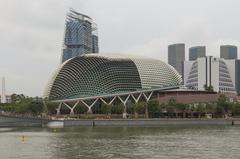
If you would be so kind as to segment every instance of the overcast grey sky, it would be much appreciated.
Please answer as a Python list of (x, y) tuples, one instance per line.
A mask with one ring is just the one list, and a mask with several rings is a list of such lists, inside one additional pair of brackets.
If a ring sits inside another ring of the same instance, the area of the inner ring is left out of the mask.
[(5, 76), (6, 82), (7, 93), (23, 93), (30, 96), (42, 96), (44, 88), (52, 73), (59, 65), (63, 40), (65, 16), (70, 7), (93, 18), (98, 25), (99, 44), (100, 52), (127, 53), (134, 54), (138, 54), (161, 59), (167, 61), (167, 44), (182, 42), (186, 44), (186, 52), (190, 46), (201, 45), (206, 45), (207, 49), (207, 55), (219, 56), (219, 44), (232, 44), (240, 46), (240, 1), (238, 0), (0, 0), (0, 76)]

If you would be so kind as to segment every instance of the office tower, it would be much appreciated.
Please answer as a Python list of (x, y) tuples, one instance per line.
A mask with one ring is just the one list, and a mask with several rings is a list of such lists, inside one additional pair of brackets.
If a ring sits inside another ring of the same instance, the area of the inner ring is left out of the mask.
[(168, 64), (169, 64), (175, 68), (182, 77), (183, 79), (183, 64), (185, 60), (185, 44), (181, 43), (177, 44), (173, 44), (168, 46)]
[(92, 35), (92, 52), (94, 53), (98, 53), (99, 52), (98, 43), (98, 36), (96, 35)]
[(238, 60), (235, 60), (235, 86), (237, 94), (240, 95), (240, 60), (236, 59)]
[(97, 29), (96, 25), (90, 17), (86, 15), (77, 12), (72, 9), (71, 9), (67, 15), (66, 20), (65, 28), (64, 45), (61, 62), (63, 62), (73, 57), (74, 57), (90, 53), (98, 53), (98, 42)]
[(193, 61), (200, 57), (205, 57), (206, 55), (206, 47), (204, 46), (197, 46), (189, 48), (189, 61)]
[(206, 88), (212, 87), (213, 91), (225, 93), (225, 92), (230, 93), (236, 93), (237, 91), (235, 85), (238, 81), (235, 80), (239, 77), (236, 77), (236, 72), (238, 72), (238, 70), (236, 70), (236, 66), (240, 67), (240, 63), (235, 63), (235, 60), (226, 60), (222, 58), (218, 58), (210, 56), (205, 56), (207, 57), (201, 57), (197, 59), (194, 61), (185, 61), (184, 64), (184, 84), (187, 88), (197, 90), (207, 90)]
[(237, 55), (238, 53), (237, 46), (229, 45), (221, 45), (220, 48), (220, 57), (226, 59), (237, 59), (238, 55)]

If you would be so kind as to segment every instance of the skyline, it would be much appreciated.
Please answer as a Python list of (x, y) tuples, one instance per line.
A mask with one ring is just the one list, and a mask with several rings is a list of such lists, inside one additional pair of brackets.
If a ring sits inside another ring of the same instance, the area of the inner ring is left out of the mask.
[[(59, 64), (61, 55), (64, 31), (66, 12), (72, 7), (77, 11), (90, 16), (98, 24), (99, 46), (100, 52), (129, 53), (143, 55), (150, 57), (155, 57), (167, 62), (167, 49), (168, 45), (176, 43), (185, 43), (186, 49), (186, 55), (185, 59), (188, 59), (188, 48), (193, 46), (202, 45), (206, 45), (206, 55), (220, 56), (220, 45), (227, 44), (240, 46), (240, 33), (238, 30), (240, 23), (235, 20), (235, 16), (239, 14), (238, 6), (240, 2), (232, 0), (224, 0), (220, 2), (216, 0), (209, 2), (205, 0), (201, 2), (193, 2), (186, 0), (179, 2), (177, 0), (163, 1), (140, 1), (133, 0), (129, 2), (126, 0), (113, 2), (109, 0), (103, 0), (100, 2), (96, 0), (84, 1), (59, 1), (55, 0), (45, 1), (33, 1), (27, 0), (19, 2), (16, 0), (0, 1), (0, 7), (1, 19), (0, 30), (2, 34), (0, 38), (1, 48), (0, 75), (6, 77), (6, 88), (7, 94), (16, 93), (22, 93), (31, 96), (42, 96), (45, 86), (51, 75)], [(225, 13), (223, 10), (229, 10)], [(174, 9), (174, 13), (170, 11)]]

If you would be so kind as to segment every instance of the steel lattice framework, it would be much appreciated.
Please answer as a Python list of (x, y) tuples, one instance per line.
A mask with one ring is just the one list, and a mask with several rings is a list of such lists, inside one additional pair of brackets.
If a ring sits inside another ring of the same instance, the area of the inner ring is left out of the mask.
[(45, 97), (47, 97), (51, 100), (71, 99), (78, 98), (83, 98), (95, 96), (99, 96), (132, 92), (136, 91), (156, 89), (160, 88), (169, 87), (174, 87), (178, 86), (181, 82), (181, 78), (177, 72), (169, 65), (159, 60), (152, 59), (139, 57), (121, 56), (106, 55), (88, 54), (88, 55), (76, 57), (69, 60), (62, 64), (53, 77), (50, 82), (45, 93)]
[[(106, 104), (111, 104), (116, 100), (120, 100), (125, 107), (124, 113), (126, 110), (126, 103), (131, 98), (136, 104), (142, 96), (148, 102), (152, 96), (154, 91), (158, 91), (178, 88), (182, 82), (181, 77), (173, 67), (159, 60), (141, 57), (122, 55), (92, 54), (87, 54), (87, 55), (75, 57), (66, 61), (58, 68), (49, 82), (45, 91), (44, 96), (50, 100), (59, 103), (59, 107), (57, 109), (57, 113), (60, 113), (60, 110), (63, 105), (70, 109), (70, 113), (74, 115), (74, 110), (80, 102), (88, 108), (88, 112), (92, 112), (91, 110), (97, 101), (100, 101)], [(111, 100), (108, 103), (106, 100), (107, 98)], [(70, 103), (74, 103), (72, 107)]]

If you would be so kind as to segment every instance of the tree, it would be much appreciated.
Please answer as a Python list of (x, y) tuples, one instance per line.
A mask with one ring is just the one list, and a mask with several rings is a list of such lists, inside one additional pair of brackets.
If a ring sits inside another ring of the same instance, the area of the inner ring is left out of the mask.
[(83, 114), (87, 112), (88, 110), (88, 109), (85, 105), (81, 104), (78, 104), (75, 109), (75, 113), (78, 114)]
[(166, 112), (166, 107), (167, 107), (165, 103), (161, 103), (159, 106), (160, 113), (161, 112)]
[(32, 104), (31, 106), (32, 99), (30, 98), (25, 98), (27, 99), (22, 99), (20, 102), (14, 105), (15, 109), (15, 111), (13, 112), (20, 113), (28, 113), (32, 112), (31, 109)]
[(221, 116), (222, 117), (225, 113), (224, 108), (222, 106), (218, 105), (217, 106), (215, 112), (217, 116)]
[(199, 119), (200, 118), (202, 113), (205, 113), (206, 112), (206, 108), (203, 103), (199, 103), (197, 106), (196, 112), (197, 110), (198, 114)]
[(177, 111), (179, 111), (183, 114), (183, 118), (187, 117), (186, 116), (186, 111), (187, 111), (189, 106), (186, 104), (181, 103), (177, 103), (175, 104)]
[(168, 106), (169, 105), (175, 106), (176, 104), (176, 100), (174, 98), (170, 98), (168, 102)]
[(176, 104), (176, 100), (174, 98), (170, 98), (168, 102), (168, 104), (166, 108), (168, 115), (168, 117), (173, 115), (175, 111)]
[(134, 112), (134, 108), (132, 107), (134, 107), (133, 104), (127, 104), (126, 109), (126, 110), (128, 114), (132, 114)]
[(207, 112), (211, 112), (213, 114), (214, 113), (216, 108), (216, 104), (211, 103), (207, 103), (206, 106), (206, 110)]
[(111, 113), (112, 105), (104, 104), (103, 103), (101, 107), (101, 111), (104, 115), (105, 114), (109, 115)]
[(29, 106), (30, 111), (35, 114), (39, 114), (43, 112), (43, 110), (44, 106), (42, 101), (32, 101)]
[(240, 114), (240, 103), (237, 103), (233, 105), (233, 109), (232, 110), (233, 116), (239, 116)]
[(124, 105), (123, 104), (119, 104), (117, 105), (113, 105), (111, 111), (112, 114), (122, 114), (124, 110)]
[(2, 110), (10, 112), (19, 113), (23, 113), (21, 114), (28, 113), (34, 114), (36, 115), (42, 113), (44, 107), (42, 98), (36, 97), (32, 98), (32, 97), (25, 96), (22, 94), (11, 94), (12, 102), (8, 104), (6, 104), (3, 108), (2, 106)]
[(214, 90), (212, 85), (208, 86), (205, 84), (204, 87), (205, 91), (213, 92)]
[(218, 105), (223, 105), (227, 102), (227, 98), (224, 94), (220, 94), (218, 98)]
[(135, 118), (137, 118), (138, 114), (144, 114), (145, 108), (145, 104), (147, 103), (143, 102), (139, 102), (134, 104), (133, 103), (133, 107)]
[(12, 94), (11, 96), (12, 104), (16, 104), (21, 102), (25, 100), (25, 99), (29, 99), (29, 97), (26, 97), (22, 94)]
[(151, 114), (152, 117), (155, 113), (159, 113), (160, 112), (159, 105), (159, 101), (155, 99), (151, 100), (149, 100), (148, 105), (148, 110), (149, 114)]
[(58, 105), (59, 104), (55, 103), (52, 102), (46, 101), (47, 111), (48, 109), (48, 114), (52, 115), (50, 114), (56, 114), (56, 110), (58, 106)]
[(220, 94), (218, 98), (216, 112), (218, 115), (222, 115), (228, 112), (229, 110), (229, 106), (230, 106), (227, 102), (227, 98), (224, 94)]

